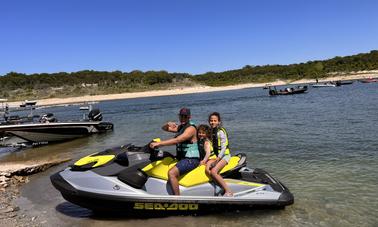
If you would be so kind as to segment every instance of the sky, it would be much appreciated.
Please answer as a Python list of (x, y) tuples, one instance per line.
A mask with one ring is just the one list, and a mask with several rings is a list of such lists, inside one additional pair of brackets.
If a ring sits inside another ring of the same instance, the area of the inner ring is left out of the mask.
[(84, 70), (113, 71), (117, 70), (128, 72), (135, 70), (146, 71), (150, 70), (199, 74), (207, 72), (218, 72), (241, 68), (246, 65), (291, 64), (368, 52), (378, 49), (378, 0), (368, 0), (254, 0), (117, 0), (2, 0), (0, 4), (0, 75), (4, 75), (12, 71), (26, 74), (39, 73), (72, 72)]

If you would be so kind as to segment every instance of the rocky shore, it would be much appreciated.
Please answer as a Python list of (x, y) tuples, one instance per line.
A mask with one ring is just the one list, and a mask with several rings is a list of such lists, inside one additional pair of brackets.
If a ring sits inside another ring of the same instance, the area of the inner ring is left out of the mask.
[(38, 161), (38, 163), (2, 163), (0, 167), (0, 226), (5, 226), (9, 227), (14, 226), (41, 226), (41, 223), (32, 223), (37, 217), (29, 217), (25, 214), (20, 214), (19, 209), (14, 203), (15, 199), (19, 198), (19, 187), (23, 184), (28, 182), (29, 180), (28, 176), (36, 173), (44, 171), (49, 168), (58, 164), (69, 161), (71, 159), (62, 159), (58, 160), (54, 160)]

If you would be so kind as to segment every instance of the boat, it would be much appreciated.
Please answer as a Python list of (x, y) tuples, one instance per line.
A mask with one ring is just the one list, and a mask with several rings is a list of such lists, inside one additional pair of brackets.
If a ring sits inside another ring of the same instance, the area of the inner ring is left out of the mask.
[(0, 132), (14, 136), (18, 137), (32, 143), (46, 143), (62, 141), (86, 136), (91, 134), (105, 132), (113, 129), (113, 124), (109, 122), (93, 121), (86, 121), (81, 122), (56, 122), (36, 123), (32, 123), (9, 125), (0, 125)]
[(335, 84), (336, 86), (349, 85), (353, 84), (354, 81), (348, 80), (350, 81), (336, 81)]
[(174, 196), (172, 190), (167, 181), (167, 171), (178, 161), (170, 152), (150, 149), (148, 145), (140, 147), (129, 144), (123, 146), (108, 149), (85, 157), (79, 160), (72, 165), (50, 176), (51, 183), (62, 195), (65, 200), (77, 205), (102, 214), (108, 213), (112, 215), (118, 213), (130, 215), (146, 215), (161, 214), (166, 215), (185, 214), (201, 214), (219, 210), (224, 211), (247, 210), (258, 208), (283, 208), (294, 203), (294, 197), (286, 186), (267, 172), (262, 169), (247, 167), (246, 155), (242, 153), (232, 156), (228, 164), (220, 172), (234, 194), (232, 197), (222, 196), (225, 192), (205, 174), (205, 166), (201, 165), (195, 169), (179, 178), (180, 196)]
[(269, 84), (264, 84), (266, 85), (262, 88), (265, 89), (270, 89), (268, 88), (272, 86), (272, 84), (268, 83)]
[(378, 78), (369, 78), (365, 79), (359, 80), (359, 82), (364, 83), (369, 83), (378, 82)]
[[(0, 99), (0, 117), (1, 117), (0, 119), (6, 119), (9, 113), (9, 107), (7, 103), (7, 99)], [(0, 126), (3, 123), (5, 123), (5, 121), (0, 121)]]
[(328, 82), (326, 83), (320, 83), (312, 84), (310, 85), (314, 88), (327, 87), (336, 87), (336, 84), (334, 83)]
[(20, 107), (26, 107), (31, 106), (32, 107), (36, 105), (37, 101), (29, 100), (25, 100), (24, 102), (20, 104)]
[(52, 113), (48, 113), (41, 116), (37, 122), (33, 121), (33, 118), (24, 120), (26, 118), (21, 118), (17, 116), (9, 116), (4, 123), (0, 125), (0, 135), (4, 136), (9, 135), (21, 139), (19, 143), (29, 143), (38, 145), (68, 140), (86, 136), (96, 133), (100, 133), (113, 130), (113, 124), (109, 122), (102, 122), (102, 114), (99, 109), (94, 109), (88, 113), (88, 118), (82, 121), (75, 121), (59, 122)]
[(286, 95), (301, 94), (306, 92), (307, 90), (307, 86), (298, 86), (294, 88), (286, 88), (283, 90), (277, 90), (275, 86), (273, 90), (270, 86), (269, 89), (269, 95), (273, 96), (280, 95)]

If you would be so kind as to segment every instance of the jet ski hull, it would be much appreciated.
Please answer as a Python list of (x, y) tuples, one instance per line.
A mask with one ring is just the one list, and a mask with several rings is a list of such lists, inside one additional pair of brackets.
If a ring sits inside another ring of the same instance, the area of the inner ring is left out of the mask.
[[(219, 211), (226, 211), (245, 210), (269, 208), (277, 209), (293, 204), (294, 198), (288, 189), (281, 183), (270, 176), (275, 182), (273, 187), (281, 191), (271, 199), (266, 196), (258, 196), (254, 199), (250, 198), (236, 197), (210, 196), (189, 196), (157, 195), (155, 196), (137, 192), (121, 194), (102, 193), (80, 189), (76, 188), (71, 184), (59, 172), (51, 176), (51, 180), (55, 188), (59, 190), (64, 198), (71, 203), (87, 208), (96, 212), (116, 214), (129, 215), (148, 214), (152, 215), (156, 214), (163, 215), (175, 215), (177, 214), (186, 215), (212, 213)], [(262, 190), (254, 193), (260, 194), (267, 193)], [(117, 184), (115, 184), (111, 190), (114, 191)]]
[(182, 176), (179, 180), (181, 196), (174, 196), (171, 188), (167, 182), (167, 172), (177, 161), (169, 152), (160, 152), (160, 157), (154, 151), (150, 151), (148, 146), (143, 148), (129, 145), (113, 148), (82, 158), (69, 167), (57, 173), (53, 174), (50, 178), (53, 185), (59, 191), (66, 200), (77, 205), (96, 211), (114, 214), (130, 215), (147, 214), (164, 214), (168, 215), (179, 214), (199, 214), (217, 211), (246, 210), (265, 207), (274, 208), (282, 208), (294, 202), (294, 197), (284, 185), (262, 169), (253, 169), (246, 167), (246, 157), (243, 153), (233, 156), (227, 165), (220, 172), (230, 188), (234, 193), (233, 197), (223, 197), (223, 190), (206, 175), (203, 165)]

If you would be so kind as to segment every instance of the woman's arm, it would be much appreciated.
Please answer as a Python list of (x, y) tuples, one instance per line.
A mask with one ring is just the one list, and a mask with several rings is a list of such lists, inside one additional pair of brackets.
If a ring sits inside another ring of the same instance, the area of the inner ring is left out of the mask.
[(217, 160), (219, 157), (219, 161), (225, 154), (225, 150), (227, 149), (226, 144), (226, 140), (227, 140), (226, 136), (222, 130), (221, 129), (218, 133), (220, 141), (221, 141), (221, 149), (218, 155)]

